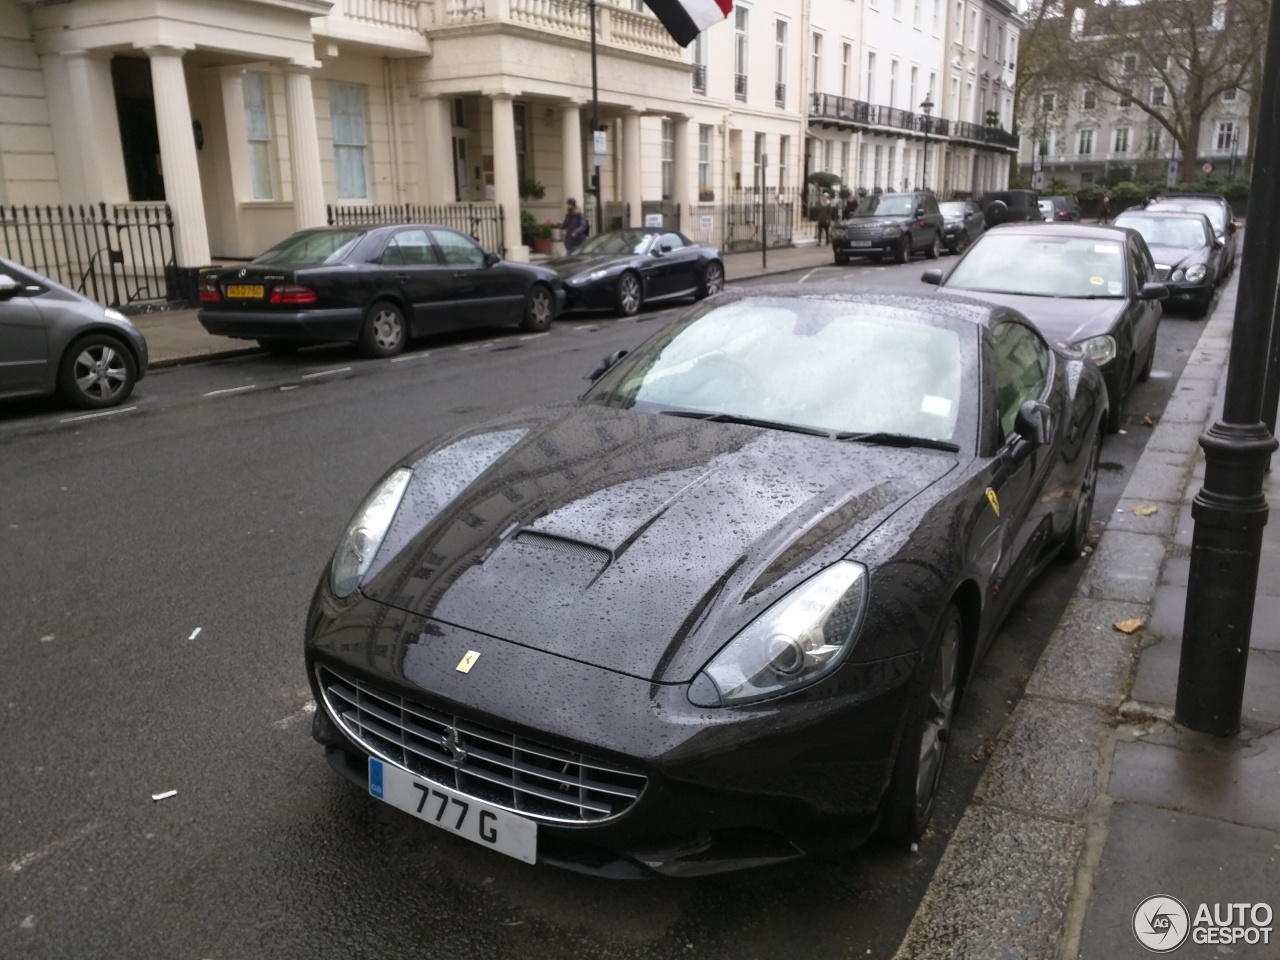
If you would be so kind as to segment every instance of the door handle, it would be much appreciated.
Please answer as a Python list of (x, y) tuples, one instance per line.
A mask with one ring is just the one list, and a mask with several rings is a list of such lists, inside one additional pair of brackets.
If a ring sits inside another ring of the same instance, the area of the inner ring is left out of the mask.
[(394, 279), (402, 282), (410, 280), (410, 275), (406, 273), (400, 273), (394, 275)]
[(451, 276), (456, 279), (467, 279), (472, 275), (466, 271), (454, 271)]

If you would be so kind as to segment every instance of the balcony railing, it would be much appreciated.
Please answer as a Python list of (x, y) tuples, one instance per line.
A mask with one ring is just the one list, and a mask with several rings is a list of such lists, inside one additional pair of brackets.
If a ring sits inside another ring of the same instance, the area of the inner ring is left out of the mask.
[(775, 83), (775, 105), (779, 107), (784, 107), (786, 100), (786, 83)]
[(747, 97), (747, 76), (744, 74), (735, 74), (734, 81), (734, 88), (735, 98), (744, 102)]
[(930, 117), (896, 108), (873, 104), (845, 97), (814, 92), (811, 96), (809, 116), (811, 120), (830, 121), (838, 125), (847, 125), (855, 127), (883, 127), (899, 130), (905, 130), (922, 135), (927, 131), (930, 136), (951, 137), (953, 123), (943, 118)]
[(706, 65), (696, 64), (693, 66), (692, 81), (692, 89), (694, 93), (705, 94), (707, 89)]

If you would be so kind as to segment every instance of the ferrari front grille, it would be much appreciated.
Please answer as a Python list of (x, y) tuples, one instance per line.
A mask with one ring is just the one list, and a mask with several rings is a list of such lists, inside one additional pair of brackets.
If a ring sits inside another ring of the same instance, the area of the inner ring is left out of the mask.
[(427, 779), (498, 807), (547, 823), (597, 823), (620, 816), (636, 802), (647, 782), (647, 775), (622, 765), (533, 740), (427, 706), (326, 666), (317, 666), (316, 673), (326, 710), (355, 743), (382, 759)]

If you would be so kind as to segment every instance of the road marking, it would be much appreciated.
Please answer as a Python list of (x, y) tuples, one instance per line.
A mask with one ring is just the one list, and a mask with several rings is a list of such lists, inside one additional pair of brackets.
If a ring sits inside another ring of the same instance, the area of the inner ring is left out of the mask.
[(251, 385), (241, 386), (217, 390), (206, 393), (203, 396), (207, 398), (216, 396), (229, 394), (256, 389), (256, 383)]
[(490, 347), (495, 345), (496, 341), (483, 342), (483, 343), (461, 346), (457, 348), (461, 351), (466, 351), (478, 349), (485, 347)]
[(590, 332), (595, 331), (599, 329), (599, 327), (595, 325), (579, 327), (573, 328), (573, 332)]
[(18, 873), (54, 852), (78, 841), (101, 828), (104, 824), (98, 823), (91, 823), (79, 829), (69, 836), (62, 839), (56, 840), (9, 863), (7, 868), (10, 873)]
[(551, 332), (545, 332), (522, 336), (518, 339), (525, 341), (539, 338), (549, 336)]
[(338, 373), (351, 371), (352, 367), (346, 365), (346, 367), (324, 370), (302, 375), (301, 379), (306, 379), (322, 377)]
[(804, 283), (807, 279), (820, 269), (823, 268), (814, 268), (808, 272), (801, 278), (797, 281), (797, 285)]
[(196, 627), (190, 635), (188, 639), (191, 640), (195, 640), (202, 631), (202, 627)]
[(126, 407), (75, 416), (66, 418), (62, 418), (59, 422), (64, 423), (69, 423), (104, 417), (134, 411), (138, 409), (136, 405), (134, 406)]
[(391, 359), (391, 363), (402, 362), (412, 360), (422, 359), (431, 356), (429, 351), (400, 356)]
[(291, 715), (272, 722), (272, 726), (277, 729), (285, 729), (292, 724), (309, 716), (315, 713), (316, 707), (314, 701), (308, 700), (299, 711)]

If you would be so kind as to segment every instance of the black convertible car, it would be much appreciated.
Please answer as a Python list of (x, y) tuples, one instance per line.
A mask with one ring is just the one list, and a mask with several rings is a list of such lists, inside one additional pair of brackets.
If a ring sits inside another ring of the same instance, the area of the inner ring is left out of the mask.
[(556, 273), (534, 265), (504, 261), (461, 232), (445, 226), (410, 224), (319, 228), (296, 233), (244, 266), (207, 269), (200, 274), (198, 319), (210, 334), (255, 340), (266, 349), (285, 351), (311, 342), (352, 341), (369, 357), (388, 357), (400, 353), (410, 338), (434, 332), (516, 323), (530, 331), (547, 330), (563, 302), (563, 289)]
[(573, 254), (545, 261), (564, 281), (567, 310), (610, 309), (623, 316), (634, 316), (645, 303), (693, 297), (702, 298), (718, 293), (724, 286), (724, 268), (718, 248), (701, 245), (674, 231), (658, 228), (625, 228), (600, 234), (587, 240)]
[(445, 830), (514, 857), (610, 876), (693, 875), (779, 861), (865, 839), (876, 827), (904, 846), (921, 835), (930, 819), (957, 700), (995, 630), (1028, 580), (1053, 557), (1077, 557), (1089, 529), (1107, 399), (1098, 371), (1081, 352), (1051, 346), (1016, 312), (967, 300), (866, 294), (796, 296), (791, 286), (720, 297), (661, 330), (635, 352), (610, 356), (581, 400), (512, 414), (431, 442), (393, 465), (356, 511), (316, 589), (306, 625), (305, 660), (318, 709), (312, 730), (334, 767), (372, 795)]

